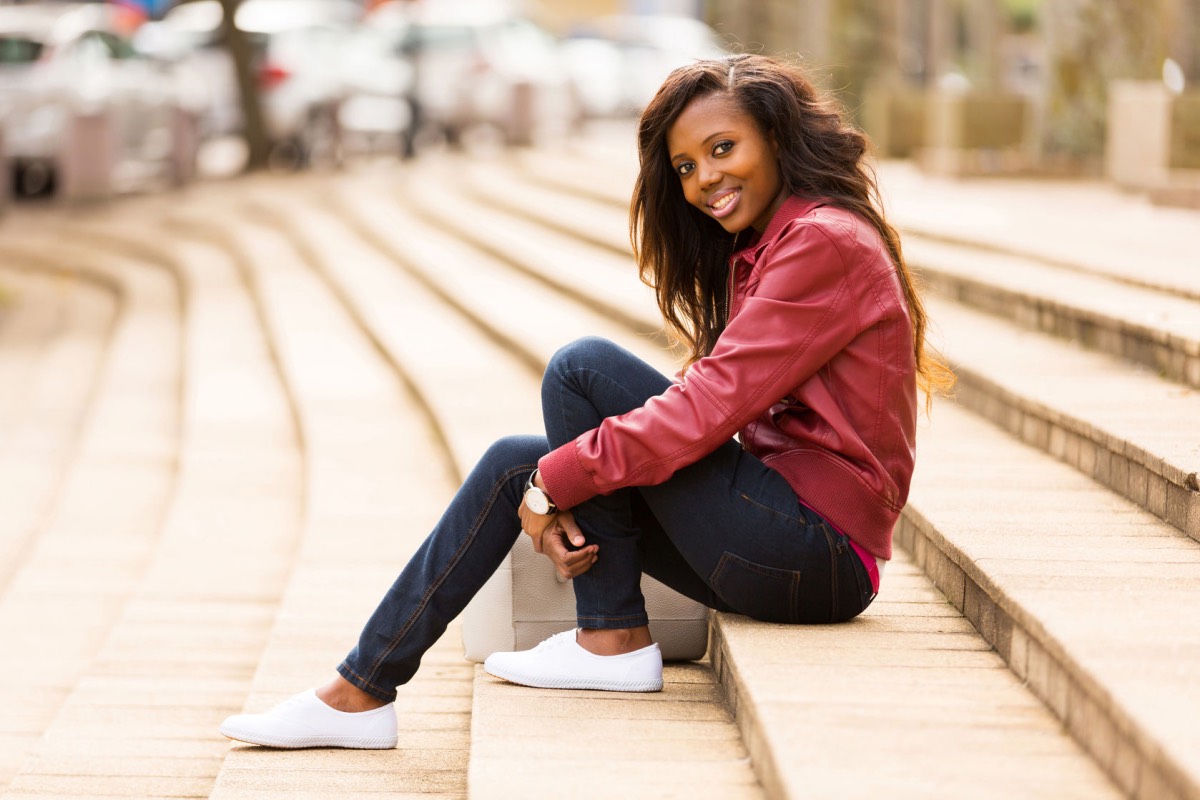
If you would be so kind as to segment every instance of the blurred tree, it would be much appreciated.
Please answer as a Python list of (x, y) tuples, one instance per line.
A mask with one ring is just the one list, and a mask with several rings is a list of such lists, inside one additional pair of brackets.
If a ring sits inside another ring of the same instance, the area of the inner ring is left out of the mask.
[(1047, 157), (1096, 165), (1104, 150), (1108, 83), (1118, 78), (1160, 80), (1175, 17), (1184, 0), (1043, 0), (1038, 11), (1038, 23), (1048, 51), (1047, 73), (1044, 79), (1045, 126), (1042, 146)]
[(252, 51), (246, 35), (236, 26), (236, 12), (242, 0), (221, 0), (223, 10), (222, 35), (234, 64), (241, 102), (243, 122), (243, 134), (248, 150), (246, 169), (250, 171), (264, 168), (268, 165), (271, 146), (266, 129), (259, 96)]
[(833, 60), (831, 68), (832, 87), (839, 92), (840, 101), (855, 118), (859, 113), (864, 89), (879, 73), (892, 70), (896, 63), (892, 17), (890, 3), (880, 3), (876, 0), (841, 0), (833, 4), (831, 29), (835, 32), (831, 55)]
[(1035, 29), (1037, 22), (1037, 12), (1040, 4), (1039, 0), (1003, 0), (1003, 6), (1012, 31), (1016, 33), (1027, 33)]

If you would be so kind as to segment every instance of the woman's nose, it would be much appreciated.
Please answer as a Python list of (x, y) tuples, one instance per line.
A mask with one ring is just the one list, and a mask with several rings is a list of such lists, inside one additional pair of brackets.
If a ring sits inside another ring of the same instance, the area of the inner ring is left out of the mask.
[(701, 162), (697, 168), (699, 175), (699, 184), (702, 188), (707, 189), (715, 185), (720, 181), (722, 174), (713, 164), (706, 162)]

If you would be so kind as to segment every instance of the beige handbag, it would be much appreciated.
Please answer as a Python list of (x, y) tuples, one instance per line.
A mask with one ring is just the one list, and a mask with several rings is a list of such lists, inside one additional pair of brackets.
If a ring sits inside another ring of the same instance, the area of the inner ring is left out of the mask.
[[(502, 565), (466, 608), (462, 620), (462, 633), (466, 658), (480, 663), (494, 652), (529, 649), (553, 634), (576, 627), (575, 599), (571, 582), (561, 582), (550, 560), (534, 551), (529, 537), (521, 535)], [(661, 647), (665, 660), (692, 660), (702, 658), (707, 650), (708, 630), (708, 608), (683, 596), (654, 579), (643, 575), (642, 584), (652, 637)]]

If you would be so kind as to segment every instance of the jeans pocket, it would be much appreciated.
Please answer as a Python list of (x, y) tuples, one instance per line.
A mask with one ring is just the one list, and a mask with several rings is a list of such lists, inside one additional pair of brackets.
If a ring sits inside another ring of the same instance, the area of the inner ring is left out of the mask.
[(798, 621), (800, 613), (799, 602), (802, 572), (765, 566), (752, 562), (726, 551), (722, 556), (712, 574), (710, 584), (718, 595), (740, 613), (757, 620), (772, 622), (789, 623)]
[(870, 577), (865, 565), (857, 552), (851, 550), (850, 566), (855, 579), (857, 609), (847, 619), (862, 613), (871, 603), (875, 598), (876, 594), (871, 583)]

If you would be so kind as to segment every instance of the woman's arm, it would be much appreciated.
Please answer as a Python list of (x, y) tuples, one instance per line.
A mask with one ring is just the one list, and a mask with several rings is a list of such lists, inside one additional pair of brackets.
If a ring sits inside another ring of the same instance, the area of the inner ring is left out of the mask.
[(540, 473), (554, 502), (565, 508), (625, 486), (657, 484), (716, 449), (739, 430), (810, 377), (875, 320), (864, 319), (855, 296), (856, 284), (869, 280), (856, 253), (853, 233), (836, 220), (827, 222), (804, 221), (788, 228), (768, 250), (756, 285), (721, 336), (712, 354), (694, 363), (682, 380), (631, 413), (607, 419), (597, 428), (545, 456), (539, 463)]

